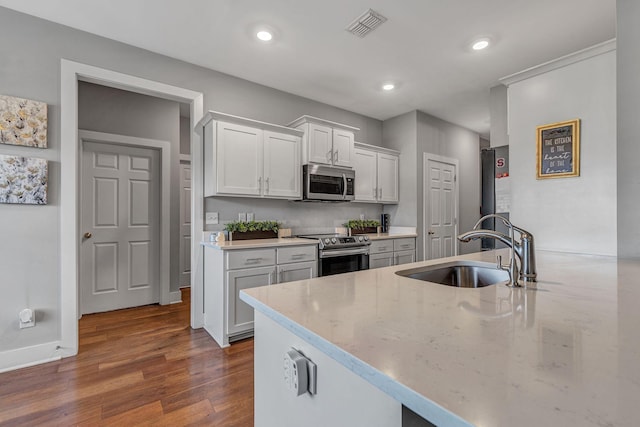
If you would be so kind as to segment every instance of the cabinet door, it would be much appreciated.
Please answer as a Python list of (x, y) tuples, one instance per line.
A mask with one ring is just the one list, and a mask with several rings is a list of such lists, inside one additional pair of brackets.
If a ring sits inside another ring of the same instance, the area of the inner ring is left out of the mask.
[(355, 192), (355, 201), (375, 202), (377, 190), (376, 185), (376, 168), (377, 156), (375, 152), (368, 150), (357, 148), (354, 151), (354, 161), (353, 166), (356, 174), (354, 194)]
[(304, 262), (281, 265), (278, 266), (278, 283), (283, 283), (292, 281), (309, 279), (317, 277), (317, 261), (307, 261), (309, 262)]
[(330, 127), (312, 123), (309, 123), (308, 128), (308, 134), (306, 135), (308, 147), (307, 148), (308, 157), (307, 161), (316, 163), (332, 165), (332, 133), (333, 129)]
[(252, 330), (254, 317), (253, 308), (240, 300), (239, 294), (240, 290), (267, 285), (274, 283), (275, 277), (275, 267), (262, 267), (257, 268), (227, 271), (227, 335), (233, 335)]
[(354, 147), (354, 132), (338, 129), (333, 129), (333, 165), (338, 166), (353, 167)]
[(415, 262), (415, 251), (413, 250), (407, 250), (405, 251), (398, 251), (394, 253), (395, 255), (395, 265), (398, 265)]
[(369, 268), (371, 269), (383, 267), (394, 266), (394, 252), (386, 252), (388, 253), (371, 254), (369, 257)]
[(298, 136), (284, 134), (267, 131), (264, 131), (264, 156), (263, 193), (264, 197), (295, 199), (301, 198), (301, 156), (300, 152), (301, 140)]
[(216, 162), (217, 170), (217, 194), (248, 195), (258, 196), (261, 194), (263, 167), (263, 134), (262, 130), (240, 125), (221, 122), (217, 124), (217, 158)]
[(399, 172), (398, 168), (399, 158), (396, 156), (382, 153), (378, 153), (377, 161), (378, 191), (378, 201), (385, 203), (397, 203), (399, 199), (398, 196), (398, 180)]

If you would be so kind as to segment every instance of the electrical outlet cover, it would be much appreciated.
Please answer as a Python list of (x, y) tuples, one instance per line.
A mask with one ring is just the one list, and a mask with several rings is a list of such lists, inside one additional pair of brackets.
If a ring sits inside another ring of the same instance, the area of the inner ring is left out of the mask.
[(247, 214), (245, 213), (239, 213), (238, 215), (238, 219), (239, 221), (243, 221), (246, 222), (247, 220)]
[(255, 217), (253, 212), (249, 213), (247, 213), (247, 221), (254, 221), (254, 219)]
[(210, 225), (214, 224), (218, 224), (219, 221), (218, 212), (207, 212), (205, 215), (205, 224)]

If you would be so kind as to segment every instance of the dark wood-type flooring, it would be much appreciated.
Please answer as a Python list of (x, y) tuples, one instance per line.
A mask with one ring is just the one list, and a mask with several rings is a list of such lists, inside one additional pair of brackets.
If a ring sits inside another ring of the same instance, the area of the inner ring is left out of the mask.
[(253, 426), (253, 339), (245, 340), (225, 349), (220, 349), (204, 330), (192, 330), (189, 325), (190, 295), (188, 289), (183, 289), (183, 303), (166, 306), (154, 305), (83, 316), (79, 323), (80, 342), (79, 355), (54, 362), (0, 374), (0, 426), (97, 426), (104, 425), (127, 426), (182, 426), (186, 425), (215, 426)]

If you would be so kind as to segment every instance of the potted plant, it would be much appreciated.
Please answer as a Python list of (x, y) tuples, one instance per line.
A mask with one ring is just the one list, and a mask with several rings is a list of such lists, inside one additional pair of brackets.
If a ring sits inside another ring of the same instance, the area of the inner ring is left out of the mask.
[(350, 220), (343, 226), (349, 228), (351, 235), (357, 234), (361, 234), (376, 233), (380, 223), (378, 220)]
[(228, 232), (230, 241), (237, 240), (262, 239), (269, 238), (277, 238), (279, 225), (277, 221), (233, 221), (225, 224), (225, 230)]

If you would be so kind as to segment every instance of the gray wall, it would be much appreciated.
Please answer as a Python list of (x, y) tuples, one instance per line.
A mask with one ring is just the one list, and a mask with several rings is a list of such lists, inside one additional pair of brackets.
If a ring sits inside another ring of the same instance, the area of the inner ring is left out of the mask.
[(490, 147), (496, 147), (503, 146), (509, 144), (508, 127), (508, 116), (507, 87), (501, 84), (490, 88)]
[[(512, 200), (511, 221), (534, 234), (537, 248), (567, 252), (612, 255), (616, 254), (616, 103), (616, 52), (611, 51), (600, 55), (525, 79), (509, 86), (510, 170)], [(580, 177), (536, 180), (536, 126), (574, 119), (581, 118)], [(638, 226), (629, 229), (634, 233)], [(637, 157), (631, 162), (637, 165)]]
[(399, 168), (399, 205), (388, 205), (384, 207), (384, 212), (390, 214), (390, 224), (397, 226), (410, 226), (417, 227), (418, 221), (417, 198), (417, 165), (415, 159), (417, 148), (417, 111), (412, 111), (383, 122), (383, 136), (384, 146), (393, 149), (400, 151)]
[[(396, 225), (416, 226), (418, 234), (417, 245), (417, 258), (422, 260), (424, 256), (423, 205), (423, 153), (429, 153), (458, 159), (459, 163), (458, 179), (459, 191), (459, 232), (470, 229), (479, 217), (480, 195), (480, 138), (477, 133), (417, 111), (413, 111), (383, 122), (383, 136), (384, 146), (401, 151), (400, 162), (400, 204), (396, 206), (385, 206), (384, 211), (391, 214), (391, 224)], [(480, 251), (479, 241), (459, 245), (460, 253)]]
[[(180, 127), (179, 104), (176, 102), (84, 82), (80, 82), (78, 88), (78, 124), (80, 129), (167, 141), (171, 144), (170, 154), (171, 162), (170, 171), (171, 175), (170, 184), (170, 241), (177, 243), (180, 239), (180, 226), (179, 222), (180, 204), (180, 174), (179, 165), (180, 143)], [(179, 245), (173, 243), (170, 247), (170, 291), (179, 291)]]
[[(285, 124), (304, 114), (320, 117), (362, 128), (355, 137), (359, 141), (381, 146), (382, 125), (380, 121), (183, 62), (6, 9), (0, 7), (0, 37), (5, 43), (0, 43), (0, 93), (44, 101), (49, 105), (49, 149), (40, 149), (0, 146), (0, 154), (17, 154), (50, 159), (49, 180), (49, 205), (42, 206), (0, 205), (3, 237), (0, 246), (0, 270), (2, 274), (0, 287), (0, 351), (22, 348), (60, 339), (60, 238), (59, 234), (60, 212), (60, 169), (75, 159), (60, 158), (60, 62), (63, 58), (204, 93), (205, 108), (279, 124)], [(40, 311), (36, 328), (18, 330), (17, 313), (27, 306)], [(287, 202), (280, 202), (277, 209), (288, 208)], [(255, 203), (248, 201), (244, 210), (248, 211)], [(362, 208), (354, 207), (353, 213), (358, 214)], [(373, 204), (372, 212), (381, 210)], [(346, 217), (352, 214), (340, 213)]]
[[(459, 232), (470, 230), (479, 218), (481, 181), (480, 176), (480, 138), (477, 133), (445, 121), (433, 117), (418, 111), (417, 120), (417, 180), (418, 238), (418, 253), (420, 257), (423, 253), (423, 237), (426, 231), (422, 229), (423, 208), (423, 153), (430, 153), (459, 160), (458, 178), (459, 200), (459, 215), (458, 228)], [(468, 243), (459, 243), (459, 250), (461, 254), (480, 251), (480, 241), (473, 241)]]
[(190, 155), (190, 139), (191, 135), (190, 122), (190, 118), (181, 116), (179, 124), (180, 140), (180, 154), (186, 155)]
[(638, 165), (640, 157), (640, 145), (637, 138), (640, 133), (640, 122), (637, 117), (640, 107), (640, 57), (638, 53), (638, 41), (640, 41), (640, 3), (636, 0), (617, 0), (617, 7), (617, 167), (617, 219), (618, 223), (617, 238), (618, 256), (629, 258), (640, 258), (640, 227), (638, 223), (638, 212), (640, 212), (640, 169)]

